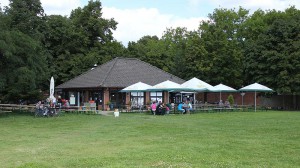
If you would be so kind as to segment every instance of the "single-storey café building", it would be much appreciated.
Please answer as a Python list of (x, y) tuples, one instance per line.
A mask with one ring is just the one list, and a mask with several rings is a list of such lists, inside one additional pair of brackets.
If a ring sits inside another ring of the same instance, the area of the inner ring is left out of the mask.
[(153, 86), (164, 81), (169, 80), (181, 84), (186, 81), (178, 77), (140, 60), (133, 58), (116, 58), (108, 62), (92, 69), (60, 85), (56, 87), (57, 94), (70, 101), (70, 106), (81, 106), (86, 102), (95, 102), (97, 106), (97, 109), (106, 109), (108, 102), (111, 102), (114, 106), (118, 108), (122, 107), (130, 102), (133, 104), (141, 104), (145, 105), (151, 102), (151, 100), (161, 100), (165, 102), (173, 102), (180, 101), (180, 94), (163, 92), (138, 92), (124, 93), (119, 91), (137, 82), (142, 82)]

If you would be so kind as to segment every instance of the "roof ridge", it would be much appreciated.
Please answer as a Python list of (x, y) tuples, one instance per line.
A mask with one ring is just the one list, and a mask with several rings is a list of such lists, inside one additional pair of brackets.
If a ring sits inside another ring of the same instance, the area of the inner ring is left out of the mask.
[(74, 77), (74, 78), (71, 79), (66, 81), (66, 82), (63, 82), (63, 83), (55, 87), (58, 87), (66, 83), (67, 82), (69, 82), (67, 83), (71, 82), (76, 79), (79, 78), (79, 77), (84, 75), (90, 71), (94, 69), (89, 69), (91, 70), (88, 70), (79, 75)]
[(112, 69), (116, 63), (119, 58), (120, 57), (117, 57), (112, 60), (108, 62), (110, 62), (114, 61), (114, 62), (107, 73), (106, 72), (106, 76), (102, 81), (99, 86), (103, 86), (104, 81), (105, 82), (112, 70)]
[[(77, 76), (75, 76), (75, 77), (71, 79), (66, 81), (66, 82), (63, 82), (63, 83), (55, 87), (58, 87), (66, 83), (67, 82), (69, 82), (67, 83), (71, 82), (76, 79), (90, 72), (90, 71), (98, 69), (112, 61), (114, 61), (112, 60), (110, 61), (109, 61), (100, 65), (100, 66), (95, 67), (97, 68), (91, 69), (90, 69)], [(118, 58), (117, 56), (116, 58)]]
[(152, 67), (161, 71), (162, 72), (166, 73), (172, 77), (174, 77), (181, 80), (185, 81), (187, 81), (174, 75), (159, 68), (153, 65), (138, 58), (130, 57), (117, 57), (115, 58), (122, 59), (127, 59), (136, 60), (145, 64), (147, 64)]

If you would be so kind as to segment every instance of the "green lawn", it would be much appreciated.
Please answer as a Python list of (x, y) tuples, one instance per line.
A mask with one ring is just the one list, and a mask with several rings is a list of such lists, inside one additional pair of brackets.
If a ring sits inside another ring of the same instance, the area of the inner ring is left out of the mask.
[(0, 167), (110, 167), (237, 167), (300, 167), (300, 112), (269, 112), (236, 112), (214, 113), (200, 113), (189, 115), (154, 116), (141, 113), (121, 113), (119, 119), (110, 116), (75, 114), (69, 114), (56, 118), (37, 118), (27, 115), (16, 115), (0, 116)]

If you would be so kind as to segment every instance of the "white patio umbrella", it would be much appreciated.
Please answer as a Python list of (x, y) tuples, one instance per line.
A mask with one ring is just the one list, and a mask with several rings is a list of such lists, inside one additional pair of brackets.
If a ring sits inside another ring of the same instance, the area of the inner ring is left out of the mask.
[(140, 93), (138, 92), (143, 92), (148, 91), (146, 90), (150, 88), (153, 86), (144, 83), (142, 82), (138, 82), (136, 83), (131, 85), (121, 90), (120, 92), (136, 92)]
[(255, 92), (255, 112), (256, 110), (256, 92), (273, 92), (273, 90), (265, 86), (258, 83), (255, 83), (244, 87), (238, 90), (241, 91)]
[(191, 79), (187, 81), (180, 85), (184, 88), (190, 89), (190, 90), (194, 92), (194, 101), (195, 99), (195, 92), (202, 92), (213, 91), (211, 92), (215, 91), (215, 88), (211, 85), (199, 79), (194, 77), (194, 78)]
[(54, 98), (54, 79), (52, 75), (50, 82), (50, 91), (49, 98), (53, 100)]
[(151, 87), (152, 88), (146, 89), (149, 91), (188, 91), (189, 89), (183, 87), (179, 84), (168, 80), (163, 82), (162, 82)]
[(191, 79), (187, 81), (180, 85), (184, 88), (194, 91), (216, 91), (216, 89), (211, 85), (199, 79), (194, 77), (194, 78)]
[(139, 92), (148, 91), (146, 90), (150, 88), (153, 86), (144, 83), (142, 82), (138, 82), (136, 83), (131, 85), (121, 90), (120, 92)]
[(221, 93), (224, 92), (236, 92), (236, 89), (233, 88), (223, 84), (219, 84), (219, 85), (214, 86), (215, 89), (220, 92), (220, 102), (221, 100)]
[[(191, 89), (184, 88), (179, 84), (168, 80), (166, 81), (165, 81), (155, 85), (148, 89), (148, 91), (168, 91), (169, 94), (169, 92), (180, 91), (188, 91)], [(169, 103), (168, 101), (167, 103)]]

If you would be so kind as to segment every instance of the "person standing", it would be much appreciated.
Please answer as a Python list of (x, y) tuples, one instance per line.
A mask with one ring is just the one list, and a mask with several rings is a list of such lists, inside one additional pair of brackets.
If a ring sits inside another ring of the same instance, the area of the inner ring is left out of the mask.
[(156, 107), (156, 102), (154, 101), (151, 106), (151, 111), (154, 116), (156, 113), (156, 109), (157, 105)]
[(59, 107), (60, 109), (62, 105), (62, 100), (60, 95), (59, 97), (58, 95), (57, 104)]

